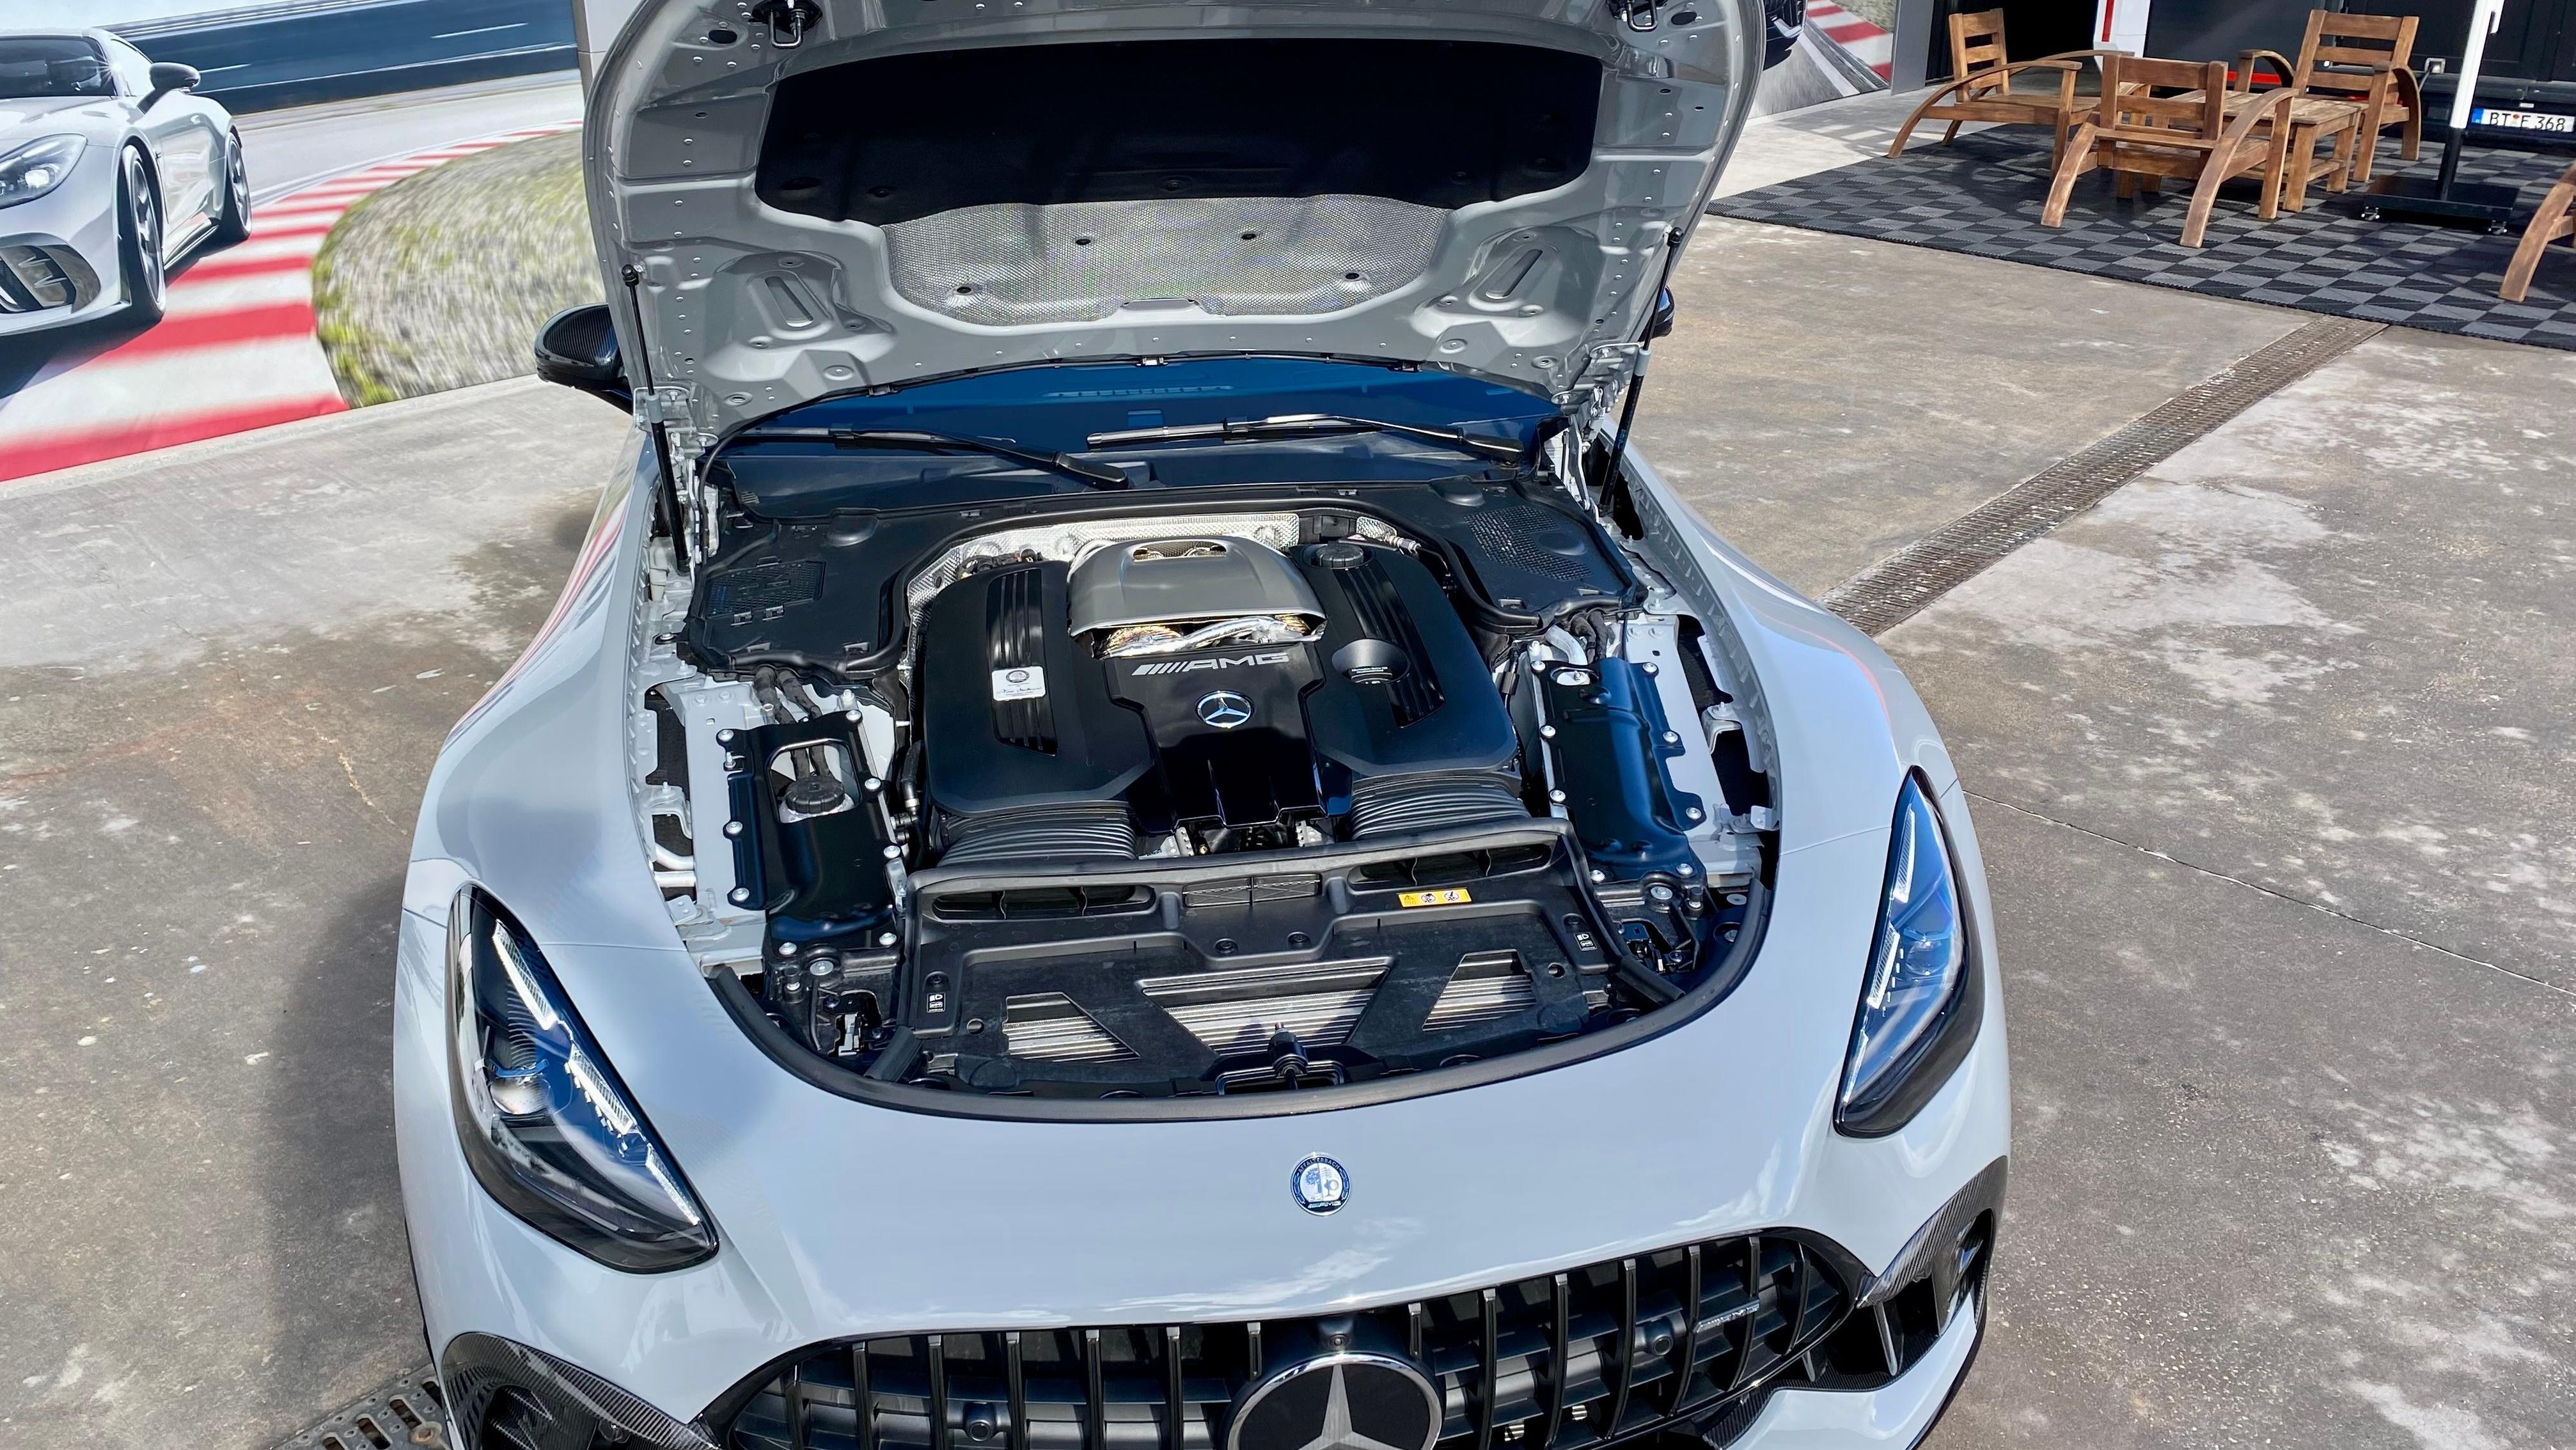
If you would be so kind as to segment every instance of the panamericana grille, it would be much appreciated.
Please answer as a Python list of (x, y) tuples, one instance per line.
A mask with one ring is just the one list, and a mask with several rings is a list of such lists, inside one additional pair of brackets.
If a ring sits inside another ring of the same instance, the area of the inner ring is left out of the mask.
[(1816, 1352), (1848, 1316), (1858, 1268), (1829, 1245), (1781, 1232), (1717, 1240), (1435, 1299), (1328, 1318), (897, 1336), (813, 1347), (777, 1367), (758, 1385), (719, 1402), (718, 1443), (739, 1450), (1222, 1450), (1230, 1408), (1247, 1385), (1332, 1341), (1407, 1355), (1428, 1372), (1444, 1403), (1438, 1450), (1577, 1450), (1687, 1425), (1742, 1429), (1764, 1391), (1779, 1382), (1810, 1383), (1833, 1372)]

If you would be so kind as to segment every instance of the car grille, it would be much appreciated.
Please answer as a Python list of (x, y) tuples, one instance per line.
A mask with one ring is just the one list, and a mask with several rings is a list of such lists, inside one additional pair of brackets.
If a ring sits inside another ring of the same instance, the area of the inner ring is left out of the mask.
[(1440, 1298), (1329, 1317), (1271, 1321), (891, 1336), (808, 1347), (711, 1406), (708, 1425), (730, 1450), (1224, 1450), (1229, 1412), (1248, 1384), (1328, 1348), (1351, 1347), (1404, 1356), (1427, 1372), (1444, 1404), (1437, 1450), (1575, 1450), (1685, 1426), (1727, 1439), (1748, 1425), (1765, 1392), (1781, 1382), (1812, 1383), (1834, 1372), (1818, 1351), (1848, 1317), (1860, 1268), (1838, 1248), (1803, 1234), (1784, 1232), (1716, 1240)]

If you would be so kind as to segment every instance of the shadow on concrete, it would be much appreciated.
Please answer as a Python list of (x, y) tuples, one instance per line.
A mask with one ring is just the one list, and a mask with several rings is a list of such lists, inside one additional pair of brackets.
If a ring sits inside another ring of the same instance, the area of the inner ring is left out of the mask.
[[(275, 1039), (280, 1060), (300, 1067), (271, 1079), (259, 1138), (273, 1156), (262, 1207), (271, 1288), (272, 1362), (316, 1393), (315, 1412), (326, 1409), (324, 1386), (344, 1386), (343, 1399), (404, 1366), (373, 1362), (388, 1353), (408, 1364), (427, 1359), (416, 1292), (407, 1274), (387, 1301), (386, 1259), (408, 1259), (394, 1146), (390, 1061), (394, 964), (402, 882), (399, 872), (365, 881), (327, 913), (314, 950), (298, 966)], [(352, 1239), (367, 1244), (367, 1253), (351, 1254)]]

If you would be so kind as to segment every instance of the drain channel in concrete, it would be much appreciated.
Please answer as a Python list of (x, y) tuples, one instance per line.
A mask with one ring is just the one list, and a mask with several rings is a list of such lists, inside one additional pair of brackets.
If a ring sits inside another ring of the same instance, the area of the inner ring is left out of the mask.
[(2102, 440), (2068, 457), (1853, 576), (1824, 597), (1821, 603), (1873, 637), (1893, 627), (2019, 548), (2042, 536), (2254, 405), (2386, 329), (2383, 323), (2329, 317), (2307, 324), (2202, 381)]
[(441, 1389), (431, 1367), (425, 1364), (397, 1377), (278, 1446), (276, 1450), (445, 1450), (448, 1445)]

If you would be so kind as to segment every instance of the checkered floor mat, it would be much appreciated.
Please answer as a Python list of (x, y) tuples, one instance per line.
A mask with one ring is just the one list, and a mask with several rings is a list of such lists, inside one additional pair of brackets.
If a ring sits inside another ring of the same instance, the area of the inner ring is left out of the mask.
[[(2221, 194), (2202, 249), (2185, 249), (2178, 240), (2190, 189), (2171, 182), (2163, 195), (2118, 201), (2107, 173), (2079, 179), (2063, 229), (2039, 225), (2049, 181), (2047, 137), (2036, 130), (2011, 127), (1964, 136), (1950, 148), (1922, 148), (1765, 187), (1712, 203), (1713, 214), (1957, 252), (2405, 326), (2576, 350), (2576, 247), (2553, 245), (2524, 304), (2505, 303), (2495, 293), (2529, 211), (2516, 216), (2512, 236), (2402, 221), (2364, 222), (2356, 215), (2359, 189), (2339, 197), (2312, 190), (2307, 210), (2265, 224), (2255, 214), (2252, 181), (2234, 183)], [(2535, 205), (2567, 164), (2566, 156), (2472, 149), (2463, 160), (2463, 180), (2519, 184), (2525, 208)], [(2393, 139), (2382, 146), (2378, 172), (2433, 173), (2439, 152), (2428, 143), (2419, 163), (2399, 163)]]

